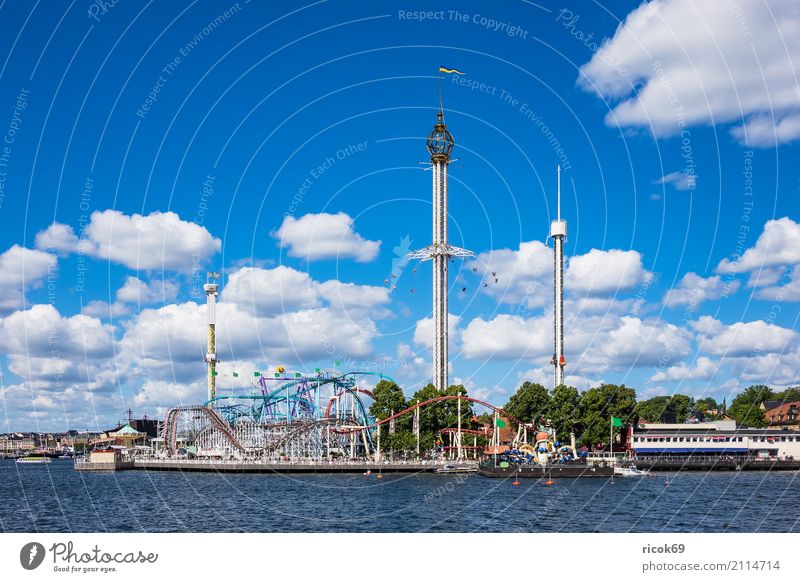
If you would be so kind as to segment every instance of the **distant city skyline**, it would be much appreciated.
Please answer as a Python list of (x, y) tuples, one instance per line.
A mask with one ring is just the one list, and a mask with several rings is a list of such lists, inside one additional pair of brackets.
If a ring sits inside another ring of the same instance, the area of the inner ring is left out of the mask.
[[(206, 391), (206, 272), (222, 273), (217, 311), (218, 392), (249, 387), (254, 371), (303, 371), (331, 367), (379, 370), (395, 379), (408, 395), (431, 380), (431, 266), (402, 260), (406, 252), (431, 244), (431, 179), (425, 140), (436, 120), (441, 82), (445, 120), (456, 142), (449, 171), (449, 241), (476, 252), (476, 259), (450, 264), (450, 382), (493, 404), (504, 404), (523, 381), (553, 384), (553, 249), (546, 239), (555, 213), (557, 164), (562, 166), (562, 218), (570, 224), (565, 249), (565, 382), (583, 390), (607, 381), (635, 387), (639, 398), (680, 393), (729, 401), (751, 383), (783, 388), (799, 384), (800, 219), (798, 149), (800, 130), (798, 4), (793, 0), (692, 3), (627, 1), (604, 7), (597, 4), (538, 2), (373, 5), (334, 1), (276, 4), (241, 1), (221, 4), (5, 4), (0, 5), (0, 234), (0, 431), (106, 430), (130, 408), (138, 416), (160, 417), (173, 404), (204, 402)], [(440, 65), (466, 73), (439, 78)]]

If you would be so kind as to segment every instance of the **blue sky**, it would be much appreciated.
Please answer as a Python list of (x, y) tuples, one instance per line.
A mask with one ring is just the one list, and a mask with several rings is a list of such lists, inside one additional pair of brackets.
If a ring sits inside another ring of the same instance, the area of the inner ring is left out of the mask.
[(800, 222), (798, 151), (800, 112), (796, 75), (800, 57), (797, 2), (777, 1), (769, 12), (758, 2), (681, 4), (674, 1), (595, 3), (514, 2), (362, 4), (334, 1), (310, 3), (98, 3), (79, 1), (59, 3), (0, 3), (0, 263), (6, 296), (0, 303), (1, 426), (6, 430), (104, 427), (127, 409), (158, 416), (171, 404), (203, 400), (204, 389), (202, 283), (209, 268), (223, 273), (219, 326), (222, 389), (234, 388), (229, 372), (275, 367), (308, 370), (342, 359), (352, 368), (384, 370), (410, 393), (430, 379), (430, 266), (410, 264), (391, 272), (398, 252), (430, 243), (430, 174), (424, 171), (424, 140), (436, 118), (440, 63), (468, 74), (443, 78), (445, 119), (457, 142), (450, 177), (450, 242), (473, 250), (479, 258), (451, 267), (452, 381), (464, 382), (472, 394), (501, 405), (524, 379), (552, 383), (552, 252), (544, 245), (554, 210), (557, 165), (564, 167), (562, 213), (569, 223), (567, 290), (567, 381), (583, 389), (604, 381), (631, 384), (642, 397), (679, 392), (727, 399), (754, 382), (786, 387), (797, 383)]

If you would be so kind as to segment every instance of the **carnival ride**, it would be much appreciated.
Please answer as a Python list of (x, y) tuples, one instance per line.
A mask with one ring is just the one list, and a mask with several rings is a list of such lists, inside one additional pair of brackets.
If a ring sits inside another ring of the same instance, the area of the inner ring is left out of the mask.
[(502, 453), (498, 459), (518, 465), (535, 465), (546, 466), (556, 464), (565, 464), (584, 461), (587, 453), (582, 451), (578, 452), (573, 445), (560, 442), (551, 431), (541, 430), (536, 433), (532, 444), (525, 443), (521, 445), (517, 445)]
[[(467, 396), (449, 395), (432, 398), (415, 404), (390, 416), (377, 420), (371, 417), (365, 399), (374, 399), (373, 392), (363, 387), (365, 378), (374, 377), (391, 380), (389, 376), (377, 372), (320, 370), (313, 374), (275, 372), (274, 377), (260, 374), (248, 393), (219, 394), (202, 405), (174, 407), (167, 412), (161, 430), (164, 445), (161, 454), (167, 457), (190, 455), (201, 458), (313, 460), (335, 457), (354, 458), (380, 456), (380, 426), (394, 427), (394, 420), (414, 413), (414, 431), (419, 438), (419, 414), (424, 408), (448, 401), (457, 401), (459, 410), (463, 401), (483, 406), (518, 426), (515, 442), (527, 442), (527, 432), (524, 424), (493, 405)], [(459, 457), (470, 451), (477, 452), (483, 448), (478, 446), (477, 437), (482, 435), (497, 441), (497, 428), (476, 430), (461, 426), (459, 413), (459, 426), (441, 429), (440, 438), (448, 439), (448, 446), (440, 446), (438, 450), (452, 457), (455, 450)], [(467, 447), (463, 441), (466, 435), (473, 435), (473, 444)]]

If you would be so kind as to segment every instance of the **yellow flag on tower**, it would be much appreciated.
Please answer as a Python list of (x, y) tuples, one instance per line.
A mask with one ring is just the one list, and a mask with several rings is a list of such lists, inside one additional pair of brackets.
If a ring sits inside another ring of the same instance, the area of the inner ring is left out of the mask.
[(439, 72), (441, 72), (451, 74), (463, 75), (466, 73), (457, 70), (455, 69), (449, 69), (443, 66), (439, 66)]

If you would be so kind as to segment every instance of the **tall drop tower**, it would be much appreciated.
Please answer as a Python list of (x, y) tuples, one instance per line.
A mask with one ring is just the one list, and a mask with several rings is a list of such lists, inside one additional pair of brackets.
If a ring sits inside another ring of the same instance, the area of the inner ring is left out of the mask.
[(427, 148), (430, 155), (432, 174), (433, 218), (433, 243), (427, 247), (410, 253), (409, 258), (433, 261), (433, 300), (432, 304), (434, 324), (433, 353), (433, 382), (437, 390), (444, 391), (448, 385), (448, 264), (454, 258), (465, 258), (474, 257), (474, 253), (465, 249), (452, 246), (448, 243), (448, 169), (454, 144), (454, 138), (447, 129), (443, 119), (443, 111), (440, 105), (436, 124), (427, 139)]
[(554, 242), (554, 354), (551, 362), (554, 366), (554, 388), (564, 384), (564, 369), (566, 362), (564, 355), (563, 286), (564, 279), (563, 258), (563, 245), (567, 236), (567, 222), (561, 219), (560, 209), (561, 195), (560, 176), (561, 170), (559, 165), (557, 171), (558, 177), (557, 200), (557, 219), (551, 222), (550, 235)]
[(215, 333), (215, 314), (216, 298), (218, 294), (218, 285), (215, 281), (220, 277), (219, 273), (208, 272), (207, 275), (207, 283), (203, 286), (207, 299), (208, 333), (208, 351), (205, 358), (208, 368), (208, 376), (207, 380), (208, 386), (208, 401), (212, 401), (216, 396), (216, 362), (217, 364)]

